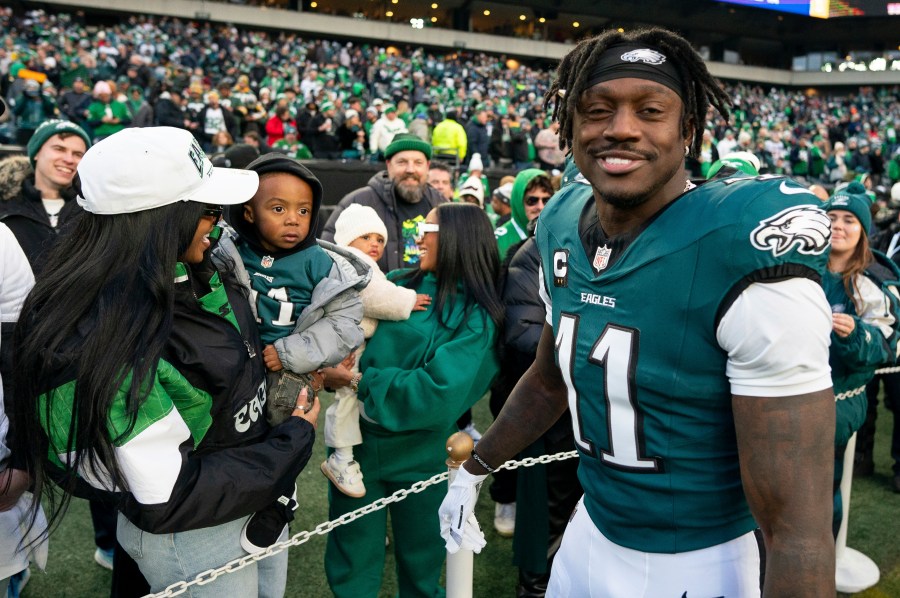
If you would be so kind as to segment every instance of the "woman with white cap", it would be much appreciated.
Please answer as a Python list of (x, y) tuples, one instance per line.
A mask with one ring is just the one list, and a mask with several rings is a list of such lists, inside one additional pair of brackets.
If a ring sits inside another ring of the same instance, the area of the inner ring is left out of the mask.
[[(60, 518), (71, 495), (114, 495), (119, 502), (118, 541), (138, 565), (155, 593), (247, 554), (240, 546), (241, 529), (248, 516), (276, 499), (285, 480), (294, 480), (310, 457), (318, 404), (305, 411), (306, 396), (298, 396), (298, 408), (287, 421), (271, 429), (264, 418), (265, 378), (262, 349), (250, 305), (228, 273), (216, 271), (207, 256), (224, 204), (244, 203), (257, 191), (257, 173), (214, 168), (188, 131), (165, 127), (122, 130), (92, 147), (79, 165), (78, 200), (86, 212), (71, 235), (64, 236), (50, 256), (44, 273), (23, 308), (16, 338), (17, 370), (13, 452), (21, 457), (35, 480), (35, 495), (48, 494), (51, 525)], [(285, 589), (287, 554), (283, 553), (191, 589), (191, 596), (281, 596)], [(52, 479), (65, 491), (61, 497), (47, 482)]]

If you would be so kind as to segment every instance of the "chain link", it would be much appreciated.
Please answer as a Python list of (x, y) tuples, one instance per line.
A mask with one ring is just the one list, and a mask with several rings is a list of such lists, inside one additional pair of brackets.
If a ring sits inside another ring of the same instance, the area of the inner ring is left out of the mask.
[[(843, 392), (835, 396), (835, 401), (843, 400), (857, 396), (865, 392), (867, 386), (862, 386), (855, 389)], [(900, 367), (895, 366), (895, 367), (882, 368), (875, 371), (876, 375), (897, 373), (900, 372)]]
[[(334, 528), (344, 525), (368, 514), (384, 508), (388, 505), (403, 500), (412, 494), (420, 493), (429, 487), (447, 480), (449, 472), (443, 472), (425, 480), (416, 482), (408, 489), (401, 489), (386, 497), (377, 500), (356, 510), (346, 513), (334, 520), (323, 522), (310, 531), (301, 531), (286, 540), (272, 545), (264, 551), (239, 558), (231, 561), (218, 569), (208, 570), (198, 574), (192, 581), (181, 581), (171, 584), (162, 593), (150, 594), (144, 598), (167, 598), (183, 594), (192, 585), (205, 585), (213, 581), (221, 575), (234, 572), (260, 560), (273, 556), (293, 546), (298, 546), (307, 542), (315, 536), (329, 534)], [(579, 453), (575, 450), (553, 454), (508, 461), (498, 468), (507, 470), (564, 460), (577, 457)]]
[[(236, 559), (217, 569), (204, 571), (190, 581), (180, 581), (172, 584), (160, 593), (148, 595), (144, 598), (168, 598), (182, 594), (191, 586), (211, 583), (221, 575), (234, 572), (260, 560), (273, 556), (293, 546), (298, 546), (307, 542), (315, 536), (328, 534), (335, 528), (351, 522), (370, 513), (380, 510), (393, 503), (401, 501), (411, 494), (419, 493), (431, 486), (445, 481), (448, 477), (448, 472), (443, 472), (425, 480), (416, 482), (408, 489), (401, 489), (389, 496), (377, 500), (370, 504), (345, 514), (334, 520), (323, 522), (310, 531), (301, 531), (284, 541), (274, 544), (264, 551)], [(577, 450), (508, 461), (496, 469), (510, 470), (574, 458), (578, 456)], [(855, 389), (835, 395), (835, 401), (851, 398), (865, 392), (865, 385)], [(900, 372), (900, 366), (878, 369), (875, 374), (886, 374)]]

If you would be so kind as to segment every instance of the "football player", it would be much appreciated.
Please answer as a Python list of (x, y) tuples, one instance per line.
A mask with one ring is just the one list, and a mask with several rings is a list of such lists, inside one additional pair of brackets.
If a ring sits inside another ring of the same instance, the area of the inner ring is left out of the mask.
[(451, 486), (439, 512), (448, 550), (481, 549), (485, 540), (472, 513), (483, 478), (539, 436), (569, 405), (580, 460), (579, 477), (586, 493), (574, 512), (553, 567), (547, 596), (834, 596), (834, 545), (830, 527), (834, 413), (828, 354), (831, 312), (819, 282), (826, 263), (831, 228), (814, 194), (786, 178), (729, 171), (697, 188), (687, 179), (684, 156), (698, 155), (709, 104), (727, 119), (729, 100), (686, 40), (660, 28), (624, 33), (613, 30), (578, 44), (562, 61), (546, 102), (560, 123), (561, 147), (569, 147), (585, 182), (575, 177), (542, 212), (536, 234), (542, 261), (541, 290), (548, 313), (536, 359)]

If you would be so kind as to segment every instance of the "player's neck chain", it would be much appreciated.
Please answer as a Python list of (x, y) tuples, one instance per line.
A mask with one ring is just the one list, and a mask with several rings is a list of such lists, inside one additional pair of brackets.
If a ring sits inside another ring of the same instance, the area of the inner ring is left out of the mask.
[(683, 192), (684, 193), (685, 193), (696, 187), (696, 185), (692, 183), (688, 178), (686, 182)]

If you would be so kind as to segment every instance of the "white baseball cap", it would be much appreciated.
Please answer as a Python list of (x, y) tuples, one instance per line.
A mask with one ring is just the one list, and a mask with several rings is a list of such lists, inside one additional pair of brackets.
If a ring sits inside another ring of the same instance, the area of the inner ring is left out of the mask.
[(132, 213), (164, 206), (180, 201), (189, 201), (218, 205), (240, 204), (249, 200), (257, 191), (260, 182), (256, 172), (214, 167), (189, 131), (172, 127), (127, 128), (95, 144), (86, 152), (77, 169), (80, 182), (80, 191), (77, 201), (87, 212), (106, 215)]

